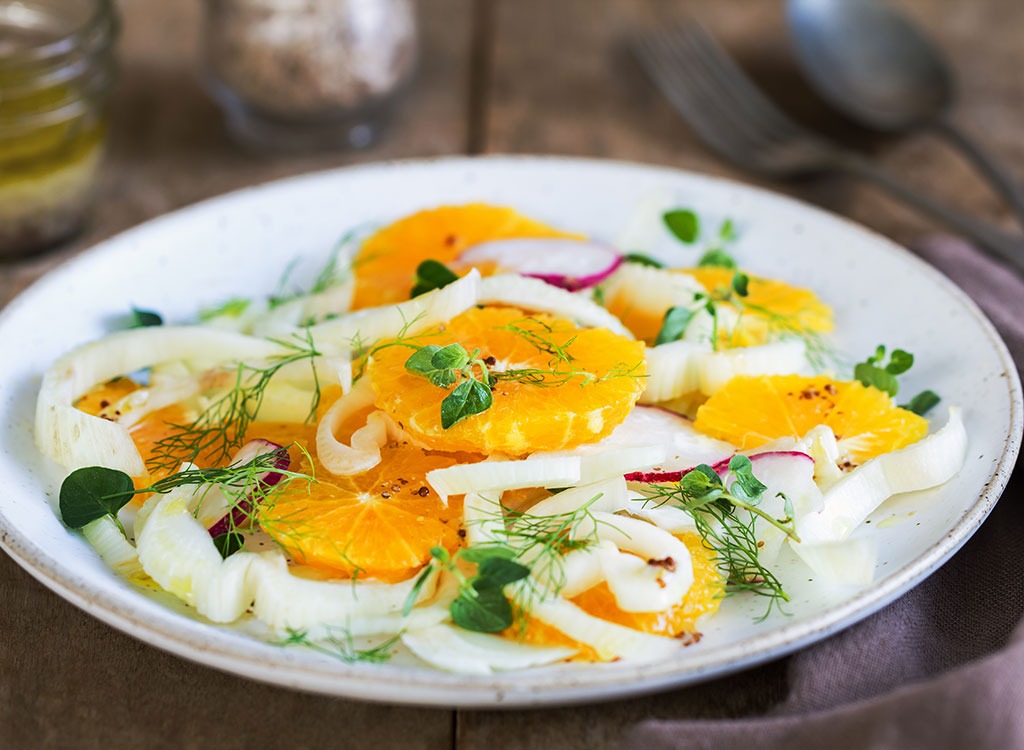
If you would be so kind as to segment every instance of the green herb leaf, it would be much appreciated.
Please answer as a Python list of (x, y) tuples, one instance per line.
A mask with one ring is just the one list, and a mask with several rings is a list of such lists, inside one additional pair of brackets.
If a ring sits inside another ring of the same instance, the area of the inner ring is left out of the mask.
[(736, 269), (738, 265), (734, 258), (721, 248), (714, 248), (704, 253), (698, 262), (698, 267), (719, 267), (731, 270)]
[(913, 355), (901, 349), (894, 349), (891, 354), (889, 363), (885, 367), (886, 371), (893, 375), (899, 375), (904, 373), (910, 369), (914, 363), (914, 359)]
[(642, 253), (629, 253), (623, 256), (623, 262), (636, 264), (656, 268), (664, 268), (665, 264), (658, 260)]
[(483, 544), (462, 548), (458, 553), (459, 558), (471, 563), (479, 564), (491, 558), (513, 559), (516, 555), (516, 551), (509, 546), (495, 543), (496, 544)]
[(452, 344), (442, 348), (436, 345), (427, 345), (417, 350), (407, 359), (405, 366), (408, 371), (427, 377), (433, 384), (443, 388), (447, 388), (455, 383), (457, 378), (457, 371), (468, 363), (469, 357), (464, 348), (457, 344)]
[(233, 298), (216, 307), (204, 309), (199, 312), (199, 316), (200, 321), (207, 321), (221, 317), (227, 317), (236, 318), (242, 315), (248, 308), (252, 301), (245, 298)]
[(226, 559), (243, 548), (244, 544), (244, 536), (238, 532), (230, 531), (213, 538), (213, 542), (218, 551), (223, 559)]
[(439, 349), (432, 354), (431, 359), (431, 364), (436, 370), (445, 369), (454, 369), (459, 370), (466, 366), (470, 360), (470, 356), (463, 346), (457, 343), (453, 343)]
[(681, 477), (680, 487), (686, 494), (698, 499), (714, 499), (721, 495), (724, 490), (724, 486), (718, 474), (708, 464), (701, 464)]
[(732, 219), (725, 219), (721, 225), (720, 224), (718, 235), (720, 240), (724, 242), (732, 242), (736, 237), (735, 226)]
[(924, 390), (916, 395), (906, 404), (902, 405), (903, 408), (922, 416), (937, 405), (942, 400), (933, 390)]
[(886, 370), (866, 362), (862, 362), (857, 364), (854, 369), (854, 378), (867, 386), (872, 386), (893, 396), (897, 394), (899, 386), (897, 378)]
[(700, 231), (700, 220), (694, 211), (686, 209), (668, 211), (663, 216), (663, 220), (668, 229), (677, 239), (686, 244), (693, 244), (698, 238)]
[(403, 605), (402, 616), (408, 616), (415, 605), (421, 591), (427, 580), (434, 569), (432, 565), (428, 564), (424, 568), (416, 580)]
[(416, 269), (416, 281), (411, 291), (412, 299), (435, 289), (440, 289), (457, 280), (459, 277), (445, 265), (436, 260), (428, 259), (421, 262)]
[(481, 590), (485, 588), (501, 588), (506, 585), (525, 578), (530, 575), (530, 568), (501, 556), (493, 556), (485, 559), (478, 565), (478, 574), (473, 583), (474, 588)]
[(694, 312), (686, 307), (673, 306), (666, 312), (660, 329), (655, 341), (655, 346), (676, 341), (681, 339), (693, 317)]
[(158, 313), (148, 310), (137, 308), (132, 306), (132, 321), (131, 328), (155, 327), (163, 324), (163, 319)]
[(741, 499), (756, 505), (768, 487), (754, 476), (752, 463), (748, 457), (741, 455), (735, 455), (730, 460), (728, 466), (735, 480), (729, 491)]
[(118, 511), (131, 500), (135, 493), (135, 488), (131, 478), (123, 472), (105, 467), (92, 466), (77, 469), (67, 476), (61, 486), (59, 496), (59, 509), (64, 523), (71, 528), (78, 529), (106, 515), (111, 515), (116, 519)]
[(891, 396), (898, 394), (899, 384), (896, 376), (904, 373), (910, 369), (915, 361), (913, 355), (901, 349), (894, 349), (889, 357), (889, 361), (885, 364), (886, 347), (880, 344), (871, 356), (854, 367), (854, 378), (867, 386), (872, 386), (887, 393)]
[(738, 296), (743, 297), (748, 296), (749, 277), (744, 273), (736, 271), (732, 278), (731, 285), (733, 290)]
[(448, 429), (464, 419), (487, 410), (492, 404), (493, 400), (490, 388), (477, 380), (466, 380), (458, 385), (455, 389), (444, 398), (441, 404), (441, 420), (443, 429)]
[(490, 633), (499, 632), (511, 626), (513, 619), (513, 611), (510, 603), (500, 588), (485, 588), (479, 590), (465, 591), (452, 602), (450, 609), (453, 622), (458, 626), (470, 631)]

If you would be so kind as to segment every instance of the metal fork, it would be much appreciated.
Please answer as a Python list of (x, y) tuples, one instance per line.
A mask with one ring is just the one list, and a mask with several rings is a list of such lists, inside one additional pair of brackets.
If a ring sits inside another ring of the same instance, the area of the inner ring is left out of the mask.
[(736, 165), (773, 178), (788, 178), (837, 170), (866, 179), (912, 207), (986, 247), (1024, 273), (1024, 238), (1011, 235), (992, 225), (969, 216), (919, 192), (895, 176), (875, 166), (859, 154), (836, 145), (796, 124), (771, 102), (704, 28), (696, 23), (685, 23), (661, 32), (635, 38), (631, 42), (632, 49), (661, 92), (707, 144)]

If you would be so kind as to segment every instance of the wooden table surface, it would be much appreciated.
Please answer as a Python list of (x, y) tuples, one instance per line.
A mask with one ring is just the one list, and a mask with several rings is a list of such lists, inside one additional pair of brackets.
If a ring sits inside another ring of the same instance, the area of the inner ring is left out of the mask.
[[(795, 116), (872, 153), (877, 160), (916, 184), (976, 215), (1009, 224), (1009, 212), (954, 154), (926, 134), (881, 140), (845, 124), (811, 97), (792, 67), (779, 0), (686, 1), (646, 0), (420, 0), (424, 57), (415, 90), (402, 106), (397, 121), (380, 143), (362, 152), (292, 156), (255, 155), (234, 145), (199, 82), (196, 50), (201, 0), (123, 0), (122, 78), (115, 94), (111, 153), (94, 222), (76, 242), (45, 255), (0, 265), (0, 306), (48, 270), (103, 238), (173, 209), (229, 190), (311, 170), (385, 159), (476, 153), (545, 153), (605, 157), (666, 165), (754, 181), (708, 154), (652, 89), (622, 47), (622, 35), (630, 29), (653, 26), (684, 11), (698, 14)], [(48, 591), (4, 555), (0, 559), (0, 747), (90, 748), (293, 747), (461, 748), (478, 750), (520, 747), (602, 748), (615, 746), (627, 726), (646, 717), (734, 717), (761, 713), (785, 696), (785, 660), (705, 685), (609, 704), (521, 712), (458, 711), (380, 706), (288, 691), (227, 675), (163, 653), (98, 622)], [(1024, 177), (1024, 4), (1016, 0), (907, 0), (903, 4), (947, 51), (959, 75), (958, 118), (989, 145), (1017, 175)], [(937, 228), (865, 186), (824, 176), (804, 183), (767, 185), (830, 208), (906, 243)]]

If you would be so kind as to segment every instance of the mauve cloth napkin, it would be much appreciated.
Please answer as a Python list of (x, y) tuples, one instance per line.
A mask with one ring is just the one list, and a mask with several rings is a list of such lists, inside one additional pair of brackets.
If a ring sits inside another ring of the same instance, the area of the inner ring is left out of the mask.
[[(788, 662), (788, 696), (764, 717), (724, 721), (659, 719), (643, 722), (632, 729), (623, 742), (627, 750), (714, 750), (743, 747), (766, 749), (815, 748), (844, 749), (965, 748), (972, 750), (1007, 750), (1024, 746), (1024, 472), (1019, 468), (988, 520), (960, 552), (928, 580), (880, 612), (836, 636), (792, 656)], [(922, 241), (914, 250), (956, 282), (978, 303), (1002, 334), (1020, 370), (1024, 367), (1024, 279), (959, 240), (943, 237)]]

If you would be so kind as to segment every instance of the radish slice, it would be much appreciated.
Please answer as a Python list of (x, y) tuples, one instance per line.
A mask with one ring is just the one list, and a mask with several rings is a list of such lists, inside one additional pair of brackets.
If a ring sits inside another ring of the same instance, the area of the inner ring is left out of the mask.
[(622, 256), (613, 248), (607, 245), (585, 240), (549, 238), (523, 238), (485, 242), (471, 247), (459, 256), (458, 261), (461, 265), (494, 264), (502, 271), (512, 271), (524, 276), (536, 278), (558, 287), (572, 291), (588, 288), (602, 282), (622, 264)]
[[(755, 476), (767, 487), (757, 507), (777, 519), (787, 518), (785, 498), (791, 500), (794, 518), (800, 518), (820, 510), (823, 504), (822, 495), (814, 481), (814, 460), (807, 454), (793, 451), (760, 453), (750, 456)], [(737, 507), (736, 514), (741, 520), (754, 522), (754, 534), (759, 548), (758, 557), (761, 563), (767, 566), (773, 565), (787, 536), (784, 532), (764, 519)], [(727, 465), (721, 464), (714, 467), (721, 475), (727, 487), (733, 480)]]
[[(212, 515), (218, 519), (208, 527), (209, 536), (216, 537), (225, 534), (234, 529), (246, 525), (251, 518), (254, 502), (258, 502), (259, 493), (250, 493), (249, 498), (233, 503), (219, 488), (214, 487), (200, 495), (200, 506), (196, 513), (198, 519), (205, 526), (204, 520)], [(267, 471), (255, 477), (256, 488), (267, 488), (278, 484), (284, 476), (280, 472), (288, 469), (291, 462), (287, 452), (281, 445), (262, 439), (255, 439), (244, 444), (235, 455), (230, 465), (236, 466), (248, 463), (262, 456), (270, 454), (274, 456), (273, 467), (279, 471)]]

